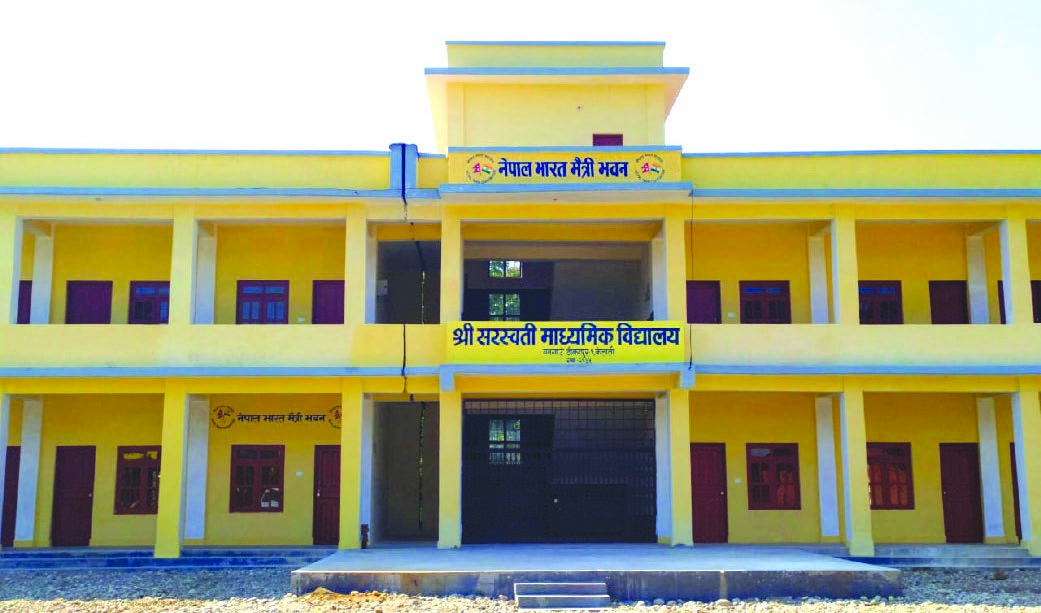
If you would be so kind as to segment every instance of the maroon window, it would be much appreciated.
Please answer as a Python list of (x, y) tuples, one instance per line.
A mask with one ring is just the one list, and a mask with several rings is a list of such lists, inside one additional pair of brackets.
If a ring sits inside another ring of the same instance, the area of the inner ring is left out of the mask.
[(159, 447), (121, 446), (117, 450), (117, 475), (115, 509), (115, 514), (156, 514), (158, 509), (158, 498), (161, 451)]
[(739, 285), (741, 297), (741, 323), (791, 324), (789, 281), (741, 281)]
[(746, 445), (747, 464), (748, 510), (796, 510), (801, 509), (799, 479), (798, 444), (754, 444), (750, 443)]
[(130, 286), (130, 298), (128, 324), (168, 324), (169, 296), (169, 282), (163, 281), (131, 281)]
[(112, 290), (113, 281), (67, 281), (65, 324), (109, 324), (111, 320)]
[[(1031, 280), (1031, 287), (1033, 314), (1033, 323), (1041, 323), (1041, 280)], [(997, 281), (999, 305), (1000, 322), (1005, 325), (1006, 321), (1005, 305), (1002, 280)]]
[(623, 134), (593, 134), (592, 141), (594, 146), (623, 146)]
[(901, 281), (859, 281), (860, 324), (869, 324), (890, 325), (903, 323), (902, 308)]
[(230, 512), (274, 512), (279, 513), (283, 512), (284, 445), (232, 445)]
[(719, 281), (687, 281), (687, 323), (709, 323), (716, 324), (721, 323), (721, 294)]
[(969, 324), (967, 281), (953, 280), (955, 281), (929, 281), (931, 324)]
[(17, 316), (16, 323), (21, 324), (26, 324), (30, 323), (31, 304), (31, 296), (32, 280), (21, 280), (19, 283), (19, 290), (17, 308)]
[(239, 280), (236, 324), (288, 324), (288, 299), (289, 281), (245, 281)]
[(910, 443), (867, 443), (867, 456), (871, 509), (909, 510), (914, 508), (914, 500)]

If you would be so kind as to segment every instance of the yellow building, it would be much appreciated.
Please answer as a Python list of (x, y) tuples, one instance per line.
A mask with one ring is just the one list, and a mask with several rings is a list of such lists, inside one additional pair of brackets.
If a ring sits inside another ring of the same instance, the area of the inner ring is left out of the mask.
[(1041, 416), (1041, 151), (905, 151), (691, 154), (664, 144), (664, 121), (689, 72), (662, 66), (662, 43), (452, 43), (446, 67), (426, 70), (439, 153), (395, 143), (386, 151), (220, 151), (0, 150), (0, 445), (5, 547), (153, 545), (159, 557), (177, 557), (184, 545), (295, 545), (429, 540), (447, 548), (479, 542), (845, 543), (853, 555), (872, 555), (875, 543), (1020, 542), (1035, 556), (1041, 551)]

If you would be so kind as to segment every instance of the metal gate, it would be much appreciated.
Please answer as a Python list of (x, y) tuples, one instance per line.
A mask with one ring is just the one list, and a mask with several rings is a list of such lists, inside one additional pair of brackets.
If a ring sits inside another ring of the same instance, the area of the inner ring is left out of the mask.
[(471, 400), (464, 403), (462, 510), (464, 543), (553, 542), (655, 542), (656, 486), (654, 400)]

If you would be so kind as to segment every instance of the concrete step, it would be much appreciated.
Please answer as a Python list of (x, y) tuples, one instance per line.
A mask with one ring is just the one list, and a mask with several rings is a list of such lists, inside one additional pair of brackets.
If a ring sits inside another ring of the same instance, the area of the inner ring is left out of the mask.
[(0, 557), (0, 570), (49, 570), (90, 569), (151, 569), (155, 570), (184, 568), (207, 569), (279, 567), (298, 568), (315, 562), (325, 557), (320, 555), (304, 556), (188, 556), (172, 559), (161, 559), (139, 556), (99, 556), (67, 557)]
[(534, 609), (549, 610), (602, 609), (610, 607), (612, 601), (608, 595), (516, 595), (516, 602), (520, 610), (530, 610)]
[(1029, 558), (1029, 554), (1023, 547), (1016, 545), (953, 544), (947, 545), (926, 545), (903, 544), (899, 545), (875, 545), (875, 557), (897, 558), (901, 557), (954, 559), (959, 558)]
[(608, 594), (606, 583), (600, 582), (547, 582), (543, 583), (514, 583), (515, 596), (539, 595), (604, 595)]
[(848, 560), (870, 564), (905, 569), (925, 568), (946, 569), (972, 569), (976, 570), (999, 569), (1032, 568), (1041, 568), (1041, 558), (1027, 557), (914, 557), (907, 556), (901, 557), (892, 557), (877, 556), (873, 557), (846, 557)]

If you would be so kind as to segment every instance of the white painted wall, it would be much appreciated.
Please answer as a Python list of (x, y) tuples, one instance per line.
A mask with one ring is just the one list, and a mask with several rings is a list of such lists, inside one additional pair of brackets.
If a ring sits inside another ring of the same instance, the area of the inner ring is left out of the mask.
[(994, 401), (993, 397), (976, 397), (979, 444), (979, 457), (980, 461), (985, 537), (1004, 537), (1004, 530), (998, 448)]
[(815, 398), (818, 473), (818, 481), (821, 533), (823, 537), (836, 537), (840, 535), (837, 483), (837, 475), (836, 452), (834, 443), (833, 402), (832, 396), (819, 396)]
[(18, 505), (16, 513), (15, 541), (32, 542), (34, 538), (37, 494), (41, 448), (42, 417), (43, 403), (41, 398), (23, 398), (20, 464), (18, 487)]
[(990, 323), (986, 265), (986, 255), (984, 241), (982, 236), (976, 235), (966, 237), (966, 248), (968, 279), (968, 288), (970, 312), (970, 324), (986, 324)]
[[(1027, 465), (1025, 453), (1026, 447), (1023, 440), (1024, 435), (1022, 414), (1023, 410), (1020, 393), (1011, 394), (1015, 450), (1016, 456), (1015, 460), (1016, 466), (1021, 468), (1017, 472), (1018, 490), (1021, 494), (1019, 500), (1021, 536), (1023, 542), (1030, 542), (1032, 538), (1032, 527), (1030, 517), (1030, 505), (1038, 502), (1030, 500), (1030, 496), (1023, 494), (1029, 490), (1026, 480), (1026, 470), (1021, 469)], [(1009, 285), (1005, 283), (1006, 299)]]
[(216, 278), (217, 239), (217, 227), (206, 224), (200, 223), (198, 231), (195, 288), (195, 307), (194, 324), (214, 324)]
[(658, 395), (655, 399), (655, 446), (656, 468), (656, 532), (659, 539), (671, 539), (672, 535), (671, 498), (671, 476), (669, 422), (669, 405), (667, 395)]
[(32, 283), (30, 313), (30, 324), (47, 324), (50, 320), (50, 312), (53, 278), (54, 236), (36, 236), (34, 243), (33, 278)]
[(184, 537), (188, 539), (205, 539), (206, 496), (210, 405), (208, 396), (190, 396), (189, 401), (188, 445), (186, 461), (186, 470), (184, 528)]
[(821, 236), (811, 236), (807, 238), (809, 271), (811, 322), (815, 324), (829, 323), (829, 307), (826, 260), (825, 255), (825, 238)]

